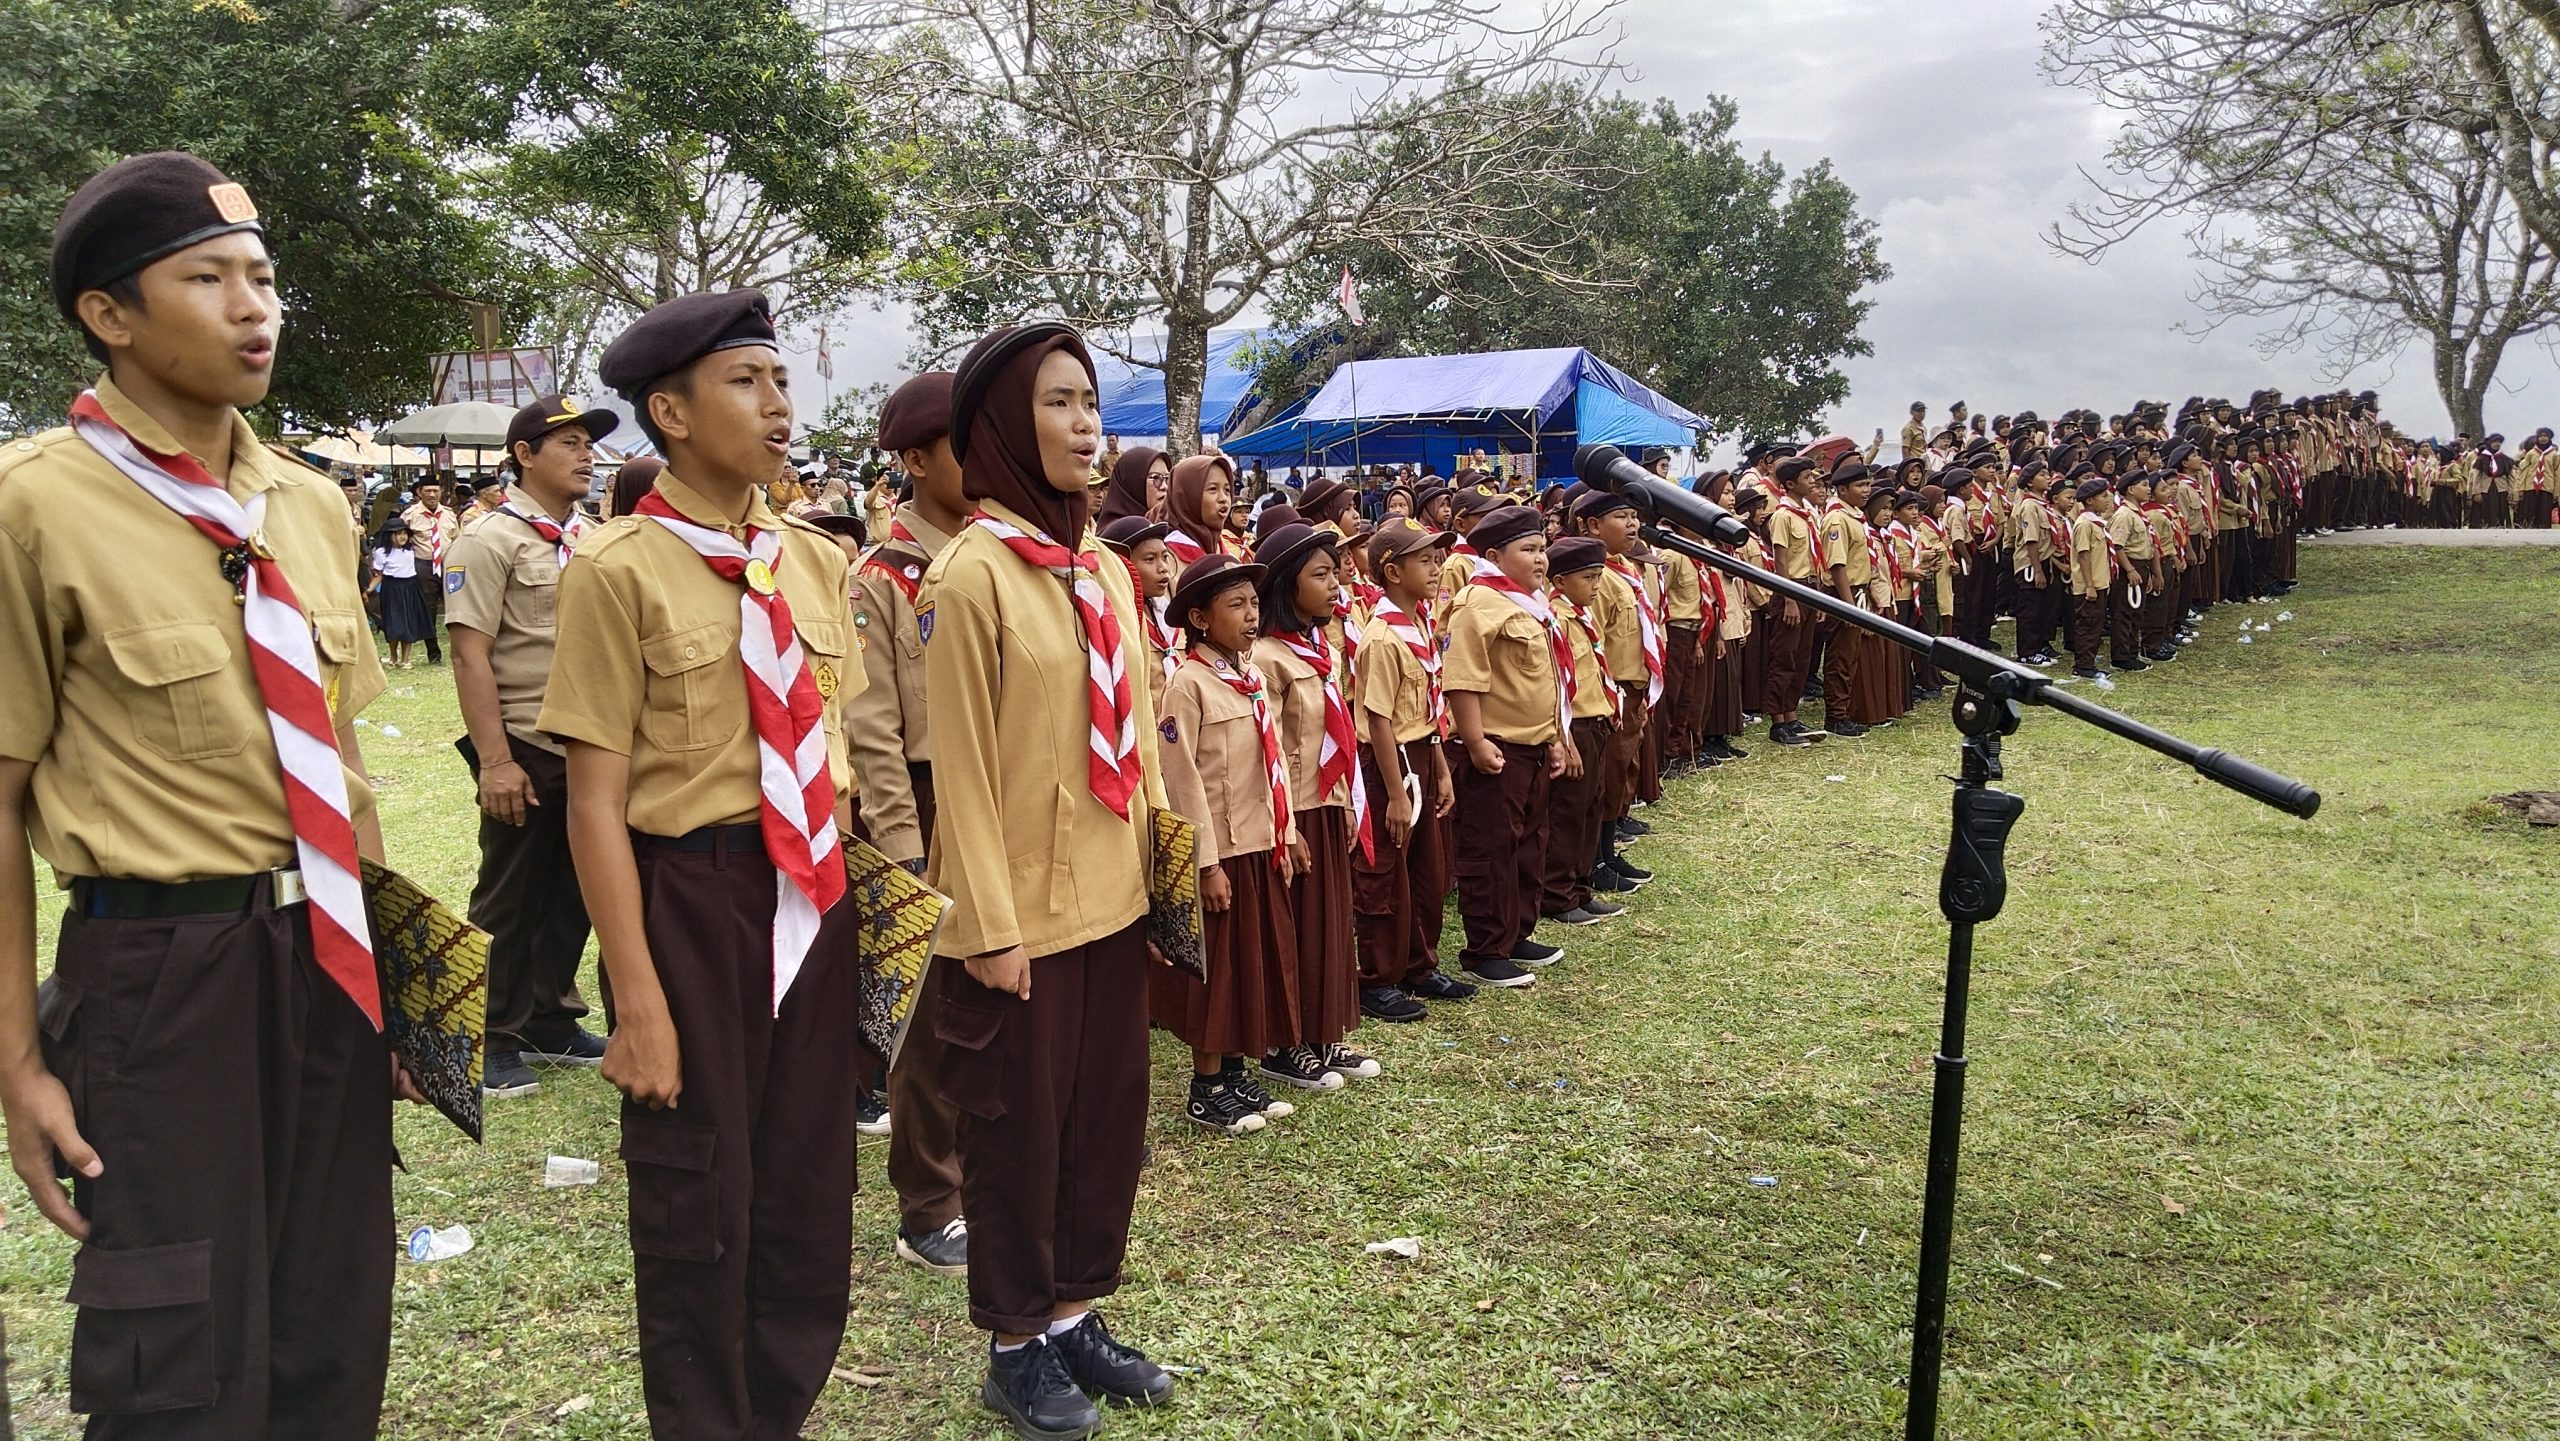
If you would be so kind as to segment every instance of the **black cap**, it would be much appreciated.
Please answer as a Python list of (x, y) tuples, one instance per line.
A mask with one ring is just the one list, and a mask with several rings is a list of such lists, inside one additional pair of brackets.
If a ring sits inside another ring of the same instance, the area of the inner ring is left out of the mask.
[(208, 162), (182, 151), (160, 151), (129, 157), (92, 176), (68, 201), (54, 230), (48, 271), (58, 310), (76, 323), (76, 297), (132, 275), (158, 259), (224, 234), (263, 231), (256, 208), (244, 188)]
[(553, 394), (522, 407), (511, 421), (505, 436), (504, 448), (512, 458), (514, 444), (538, 440), (561, 428), (574, 424), (583, 428), (592, 442), (617, 428), (618, 416), (606, 410), (584, 410), (565, 396)]
[(831, 534), (849, 537), (859, 545), (867, 543), (867, 527), (860, 516), (853, 514), (823, 513), (805, 518), (807, 523)]
[(769, 301), (761, 290), (744, 289), (719, 292), (697, 292), (657, 305), (624, 330), (606, 349), (598, 366), (599, 380), (634, 405), (659, 381), (720, 350), (757, 345), (778, 346)]
[(1863, 481), (1871, 481), (1874, 473), (1862, 460), (1852, 457), (1843, 460), (1830, 474), (1829, 483), (1836, 488)]
[(1486, 553), (1527, 536), (1544, 534), (1545, 518), (1532, 507), (1521, 505), (1505, 505), (1494, 510), (1479, 522), (1469, 538), (1479, 553)]
[(1549, 574), (1551, 578), (1583, 570), (1601, 567), (1606, 563), (1607, 551), (1602, 542), (1592, 537), (1566, 537), (1556, 541), (1549, 549)]
[(1229, 586), (1258, 584), (1266, 569), (1259, 563), (1241, 562), (1224, 553), (1213, 553), (1191, 563), (1180, 575), (1170, 597), (1169, 613), (1176, 623), (1186, 624), (1191, 610), (1204, 604)]
[(1105, 545), (1124, 555), (1149, 540), (1160, 540), (1170, 534), (1171, 526), (1167, 523), (1150, 519), (1141, 515), (1121, 516), (1100, 529), (1100, 537)]
[(893, 454), (909, 449), (929, 447), (933, 441), (949, 433), (957, 375), (949, 371), (930, 371), (917, 375), (900, 386), (884, 403), (878, 423), (877, 444)]

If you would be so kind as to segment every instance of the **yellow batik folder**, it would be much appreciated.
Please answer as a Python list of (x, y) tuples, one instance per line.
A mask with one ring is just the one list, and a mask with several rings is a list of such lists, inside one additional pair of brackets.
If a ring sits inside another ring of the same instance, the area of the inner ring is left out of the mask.
[(1200, 981), (1207, 981), (1204, 926), (1199, 890), (1198, 825), (1165, 807), (1151, 810), (1151, 849), (1148, 873), (1149, 902), (1148, 937), (1164, 959)]
[(376, 958), (382, 976), (386, 1038), (422, 1092), (445, 1117), (475, 1141), (482, 1141), (488, 935), (442, 905), (410, 879), (367, 859), (362, 875)]
[(858, 907), (857, 956), (861, 977), (859, 1025), (864, 1041), (893, 1065), (925, 982), (937, 934), (952, 902), (867, 842), (848, 839), (844, 848), (850, 886), (841, 904)]

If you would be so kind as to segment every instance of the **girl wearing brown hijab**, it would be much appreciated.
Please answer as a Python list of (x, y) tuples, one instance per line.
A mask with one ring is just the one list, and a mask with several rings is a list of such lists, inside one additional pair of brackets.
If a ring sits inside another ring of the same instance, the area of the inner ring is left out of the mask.
[[(1171, 1377), (1112, 1337), (1088, 1305), (1118, 1289), (1140, 1162), (1148, 1092), (1146, 858), (1152, 811), (1164, 804), (1138, 608), (1126, 573), (1087, 526), (1088, 480), (1101, 432), (1091, 361), (1071, 328), (1043, 323), (994, 333), (973, 348), (955, 379), (949, 440), (977, 512), (928, 569), (920, 600), (935, 607), (935, 637), (926, 652), (936, 762), (935, 884), (952, 898), (929, 974), (931, 1023), (944, 1050), (938, 1084), (959, 1115), (963, 1213), (970, 1217), (969, 1290), (972, 1323), (995, 1334), (980, 1399), (1025, 1436), (1085, 1436), (1100, 1423), (1091, 1396), (1152, 1404), (1170, 1397)], [(1097, 668), (1117, 683), (1092, 684)]]
[(1157, 449), (1140, 446), (1123, 452), (1112, 468), (1096, 522), (1101, 526), (1128, 516), (1153, 516), (1171, 474), (1170, 459)]
[(1174, 528), (1165, 540), (1183, 567), (1211, 552), (1242, 556), (1226, 531), (1226, 519), (1233, 502), (1234, 474), (1231, 462), (1223, 455), (1206, 454), (1187, 457), (1174, 466), (1161, 506), (1151, 514)]

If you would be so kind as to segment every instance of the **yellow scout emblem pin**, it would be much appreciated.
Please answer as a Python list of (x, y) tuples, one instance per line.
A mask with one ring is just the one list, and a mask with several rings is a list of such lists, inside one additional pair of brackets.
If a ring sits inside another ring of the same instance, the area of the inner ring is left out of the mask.
[(831, 663), (821, 661), (813, 667), (815, 683), (822, 699), (833, 700), (838, 689), (838, 679), (834, 668)]
[(775, 577), (769, 565), (761, 559), (749, 559), (744, 569), (743, 578), (749, 589), (757, 595), (772, 595), (775, 590)]

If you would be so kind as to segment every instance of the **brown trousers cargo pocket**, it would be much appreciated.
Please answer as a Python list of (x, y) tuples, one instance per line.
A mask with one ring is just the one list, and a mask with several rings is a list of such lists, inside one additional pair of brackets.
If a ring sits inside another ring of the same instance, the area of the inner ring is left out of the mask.
[(936, 976), (945, 986), (929, 1019), (944, 1050), (937, 1080), (944, 1102), (981, 1120), (996, 1121), (1008, 1114), (1004, 1097), (1005, 1067), (1002, 1052), (992, 1049), (1004, 1023), (1004, 1007), (1021, 1005), (1018, 999), (994, 992), (977, 981), (957, 962), (943, 960)]
[(133, 1414), (212, 1405), (217, 1399), (211, 1279), (212, 1241), (203, 1240), (119, 1251), (86, 1246), (75, 1255), (73, 1278), (66, 1299), (77, 1307), (69, 1373), (71, 1409), (92, 1414)]
[(619, 1152), (628, 1170), (630, 1236), (634, 1253), (680, 1262), (713, 1263), (721, 1260), (719, 1179), (714, 1170), (718, 1137), (715, 1131), (626, 1106)]

